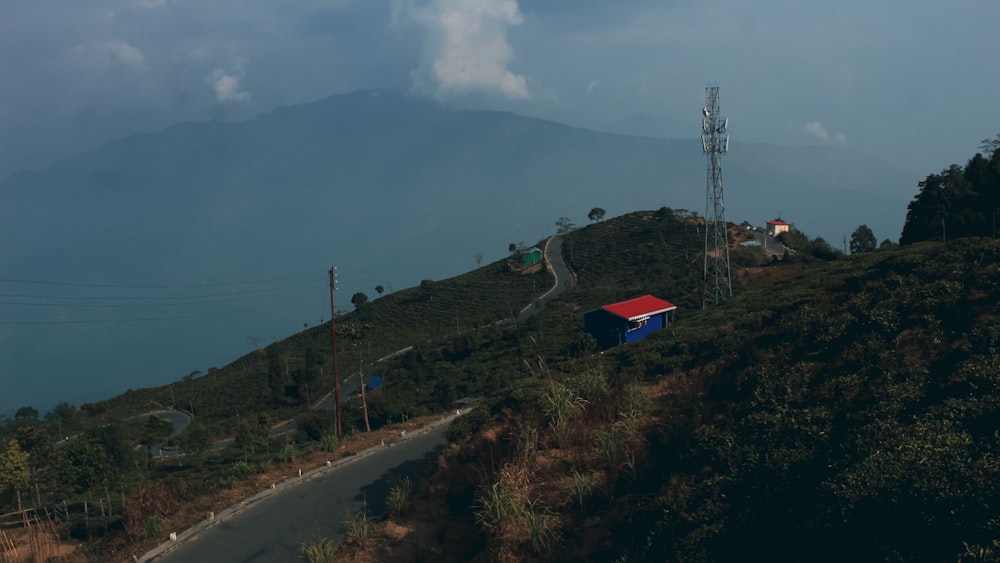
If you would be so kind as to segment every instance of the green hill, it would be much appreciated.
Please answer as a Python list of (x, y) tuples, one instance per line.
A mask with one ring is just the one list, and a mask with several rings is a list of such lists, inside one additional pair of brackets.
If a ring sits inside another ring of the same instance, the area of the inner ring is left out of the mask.
[[(338, 318), (339, 372), (343, 378), (381, 356), (391, 356), (372, 368), (385, 382), (367, 397), (372, 427), (453, 408), (457, 398), (480, 397), (480, 407), (458, 420), (449, 433), (456, 445), (440, 458), (438, 472), (394, 524), (414, 531), (402, 540), (369, 542), (363, 553), (378, 560), (408, 560), (437, 553), (436, 560), (724, 560), (749, 557), (785, 560), (943, 560), (993, 548), (996, 530), (998, 440), (994, 428), (1000, 402), (998, 242), (975, 238), (860, 254), (828, 263), (812, 260), (749, 267), (758, 258), (734, 249), (744, 267), (734, 269), (735, 296), (720, 307), (700, 310), (703, 227), (697, 219), (665, 209), (625, 215), (564, 234), (564, 254), (578, 284), (528, 319), (512, 319), (551, 285), (550, 275), (513, 272), (502, 259), (466, 274), (381, 296)], [(240, 481), (292, 452), (323, 447), (332, 428), (330, 411), (306, 409), (333, 385), (329, 326), (314, 327), (204, 374), (196, 373), (169, 386), (137, 390), (54, 417), (46, 426), (23, 419), (3, 426), (5, 436), (24, 440), (34, 466), (29, 478), (42, 505), (68, 498), (96, 502), (111, 489), (141, 500), (147, 515)], [(640, 342), (602, 351), (583, 330), (583, 310), (649, 292), (679, 304), (675, 325)], [(125, 417), (172, 403), (195, 410), (196, 422), (179, 440), (188, 448), (199, 433), (236, 437), (236, 447), (158, 465), (126, 446), (146, 438)], [(255, 441), (253, 431), (294, 416), (300, 427), (291, 446)], [(60, 451), (44, 438), (55, 423), (80, 436)], [(343, 416), (348, 435), (364, 428), (359, 400), (351, 399)], [(72, 455), (72, 470), (54, 470), (59, 460)]]
[[(415, 535), (424, 545), (381, 546), (375, 557), (388, 560), (421, 549), (456, 555), (452, 559), (698, 561), (746, 559), (791, 560), (980, 560), (996, 558), (998, 441), (994, 422), (1000, 414), (1000, 333), (996, 303), (1000, 302), (999, 243), (984, 238), (864, 254), (829, 264), (815, 263), (783, 265), (780, 279), (746, 288), (719, 307), (705, 312), (685, 311), (673, 328), (635, 344), (577, 358), (553, 355), (551, 327), (567, 317), (574, 295), (523, 329), (524, 338), (538, 344), (541, 360), (513, 390), (491, 402), (481, 427), (444, 458), (421, 506), (396, 524), (430, 531)], [(626, 278), (645, 290), (650, 270), (610, 269), (591, 283), (580, 273), (581, 293), (621, 286)], [(576, 245), (617, 224), (609, 222), (569, 236)], [(596, 274), (599, 261), (585, 264)]]

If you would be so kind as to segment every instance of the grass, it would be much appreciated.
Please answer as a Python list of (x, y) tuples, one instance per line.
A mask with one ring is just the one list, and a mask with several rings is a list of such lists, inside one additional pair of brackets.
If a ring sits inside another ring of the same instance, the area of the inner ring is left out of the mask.
[(409, 503), (412, 487), (409, 477), (405, 477), (390, 489), (386, 501), (391, 516), (399, 516), (403, 514)]
[(301, 544), (299, 548), (299, 555), (306, 559), (310, 563), (335, 563), (336, 559), (336, 545), (327, 538), (323, 538), (314, 542)]
[(374, 523), (366, 508), (358, 511), (346, 511), (343, 520), (343, 524), (345, 528), (345, 534), (347, 541), (361, 546), (365, 545), (371, 536)]

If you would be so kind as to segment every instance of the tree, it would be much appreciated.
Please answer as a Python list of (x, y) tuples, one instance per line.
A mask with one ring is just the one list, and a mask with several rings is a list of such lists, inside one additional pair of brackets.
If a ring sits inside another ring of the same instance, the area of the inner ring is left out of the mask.
[(810, 254), (815, 258), (826, 261), (831, 261), (837, 258), (838, 255), (843, 256), (842, 252), (836, 250), (821, 237), (816, 237), (810, 244)]
[(559, 218), (555, 223), (557, 229), (557, 233), (561, 234), (563, 233), (567, 233), (575, 229), (575, 225), (569, 218), (564, 216)]
[(15, 416), (15, 420), (37, 420), (39, 417), (39, 411), (33, 407), (29, 406), (22, 406), (16, 411)]
[(482, 261), (484, 256), (480, 253), (478, 252), (474, 254), (474, 259), (477, 265), (477, 266), (481, 266)]
[(509, 244), (508, 249), (509, 253), (514, 254), (518, 252), (518, 246), (517, 244), (513, 242)]
[(983, 154), (987, 157), (1000, 149), (1000, 133), (993, 139), (984, 139), (981, 143), (980, 148)]
[(117, 482), (118, 472), (115, 461), (105, 444), (104, 437), (94, 432), (89, 432), (73, 439), (61, 450), (63, 461), (59, 465), (63, 474), (62, 478), (64, 483), (71, 486), (78, 492), (90, 491), (100, 485), (107, 486)]
[(377, 285), (375, 288), (375, 290), (380, 297), (382, 295), (384, 291), (384, 287), (381, 285)]
[(872, 230), (867, 225), (862, 224), (852, 233), (850, 241), (850, 251), (853, 255), (855, 253), (870, 252), (876, 249), (877, 240)]
[(599, 207), (595, 207), (589, 212), (588, 217), (589, 220), (596, 222), (602, 221), (606, 213), (604, 209)]
[(355, 305), (356, 309), (361, 309), (364, 305), (368, 303), (368, 299), (367, 295), (363, 292), (356, 292), (352, 297), (351, 302)]
[(142, 442), (147, 445), (151, 445), (167, 439), (173, 431), (174, 428), (172, 423), (160, 417), (154, 415), (149, 417), (143, 427)]
[(248, 461), (248, 454), (253, 455), (262, 449), (266, 450), (268, 447), (270, 428), (269, 422), (266, 417), (258, 417), (257, 420), (249, 420), (245, 418), (240, 421), (233, 443), (236, 448), (242, 449), (244, 456), (244, 461)]
[(975, 195), (962, 167), (952, 164), (948, 169), (943, 170), (938, 174), (929, 174), (924, 181), (917, 183), (921, 190), (910, 203), (900, 240), (901, 246), (926, 240), (947, 240), (949, 236), (953, 237), (966, 235), (966, 224), (969, 214), (975, 212), (973, 205)]
[(0, 492), (15, 491), (18, 495), (18, 503), (20, 506), (20, 492), (28, 485), (30, 474), (28, 460), (29, 454), (22, 450), (17, 440), (12, 438), (8, 442), (5, 450), (0, 455)]
[(210, 449), (212, 445), (212, 433), (206, 428), (204, 424), (198, 421), (193, 421), (180, 437), (180, 447), (192, 455), (199, 456)]

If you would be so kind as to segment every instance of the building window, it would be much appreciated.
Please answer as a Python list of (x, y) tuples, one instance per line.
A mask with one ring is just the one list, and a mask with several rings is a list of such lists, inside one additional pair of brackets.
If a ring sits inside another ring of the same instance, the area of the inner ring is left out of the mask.
[(648, 318), (644, 318), (642, 319), (629, 321), (627, 330), (632, 331), (640, 328), (646, 325)]

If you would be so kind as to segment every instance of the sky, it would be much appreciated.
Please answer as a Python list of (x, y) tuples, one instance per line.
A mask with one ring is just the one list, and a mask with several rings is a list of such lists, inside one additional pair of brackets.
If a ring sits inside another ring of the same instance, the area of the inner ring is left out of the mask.
[(608, 131), (673, 138), (696, 138), (705, 85), (717, 85), (733, 141), (789, 145), (824, 144), (864, 152), (912, 174), (915, 180), (971, 156), (983, 139), (1000, 133), (1000, 78), (995, 57), (1000, 50), (1000, 4), (996, 0), (914, 1), (905, 3), (702, 0), (544, 1), (516, 0), (62, 0), (5, 0), (0, 25), (0, 179), (18, 170), (42, 168), (64, 157), (133, 133), (159, 130), (181, 121), (245, 120), (275, 108), (362, 89), (388, 89), (432, 97), (457, 106), (504, 110)]

